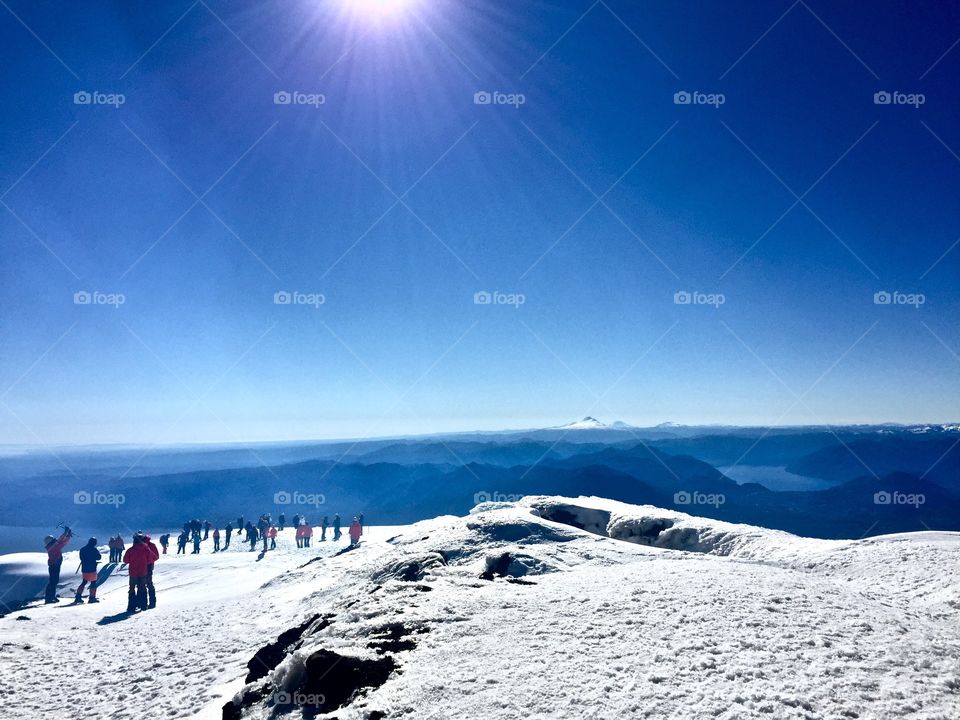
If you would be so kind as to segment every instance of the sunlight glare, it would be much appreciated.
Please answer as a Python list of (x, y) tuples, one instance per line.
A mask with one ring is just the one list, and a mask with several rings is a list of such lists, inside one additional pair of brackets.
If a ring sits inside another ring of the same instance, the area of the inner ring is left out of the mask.
[(417, 0), (342, 0), (344, 7), (353, 15), (370, 19), (381, 19), (400, 15), (414, 4)]

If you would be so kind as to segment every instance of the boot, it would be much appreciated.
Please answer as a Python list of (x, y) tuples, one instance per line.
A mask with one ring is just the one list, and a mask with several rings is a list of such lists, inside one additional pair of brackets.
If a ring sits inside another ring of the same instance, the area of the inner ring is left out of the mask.
[(83, 601), (82, 595), (80, 593), (76, 593), (74, 601), (74, 604), (81, 604)]
[(128, 603), (126, 611), (128, 613), (134, 613), (136, 610), (136, 596), (134, 592), (128, 592)]
[(99, 602), (99, 601), (95, 596), (91, 596), (88, 600), (88, 604), (94, 604)]

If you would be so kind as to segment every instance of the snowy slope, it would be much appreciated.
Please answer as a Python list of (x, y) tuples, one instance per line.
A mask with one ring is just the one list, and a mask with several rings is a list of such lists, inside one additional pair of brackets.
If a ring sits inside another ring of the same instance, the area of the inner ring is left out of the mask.
[(537, 498), (514, 504), (485, 504), (466, 517), (442, 517), (397, 529), (373, 528), (355, 551), (327, 545), (297, 551), (288, 536), (259, 562), (256, 553), (238, 551), (163, 559), (157, 566), (158, 610), (98, 626), (122, 609), (125, 577), (108, 580), (99, 606), (40, 607), (0, 618), (0, 702), (13, 718), (74, 717), (70, 707), (79, 696), (92, 708), (87, 717), (122, 718), (201, 717), (224, 717), (456, 718), (946, 718), (960, 718), (960, 533), (925, 533), (849, 541), (823, 541), (593, 498)]

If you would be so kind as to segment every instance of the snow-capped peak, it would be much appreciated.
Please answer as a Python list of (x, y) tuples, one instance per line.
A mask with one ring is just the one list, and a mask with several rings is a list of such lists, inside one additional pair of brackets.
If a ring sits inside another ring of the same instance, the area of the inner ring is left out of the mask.
[(586, 416), (580, 420), (560, 426), (556, 429), (569, 430), (592, 429), (604, 429), (608, 426), (591, 416)]

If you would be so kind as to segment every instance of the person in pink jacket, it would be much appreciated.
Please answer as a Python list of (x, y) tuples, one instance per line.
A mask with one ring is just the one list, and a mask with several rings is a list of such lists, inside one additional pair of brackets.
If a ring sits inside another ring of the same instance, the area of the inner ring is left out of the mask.
[(45, 604), (55, 603), (59, 601), (56, 593), (63, 559), (62, 551), (72, 536), (71, 528), (65, 527), (59, 538), (47, 535), (44, 544), (48, 557), (48, 565), (49, 577), (45, 593)]
[(270, 540), (270, 549), (276, 549), (276, 545), (277, 529), (275, 526), (271, 526), (268, 531), (268, 536)]
[(348, 532), (349, 532), (351, 546), (355, 546), (359, 544), (360, 537), (362, 536), (362, 526), (357, 517), (354, 517)]

